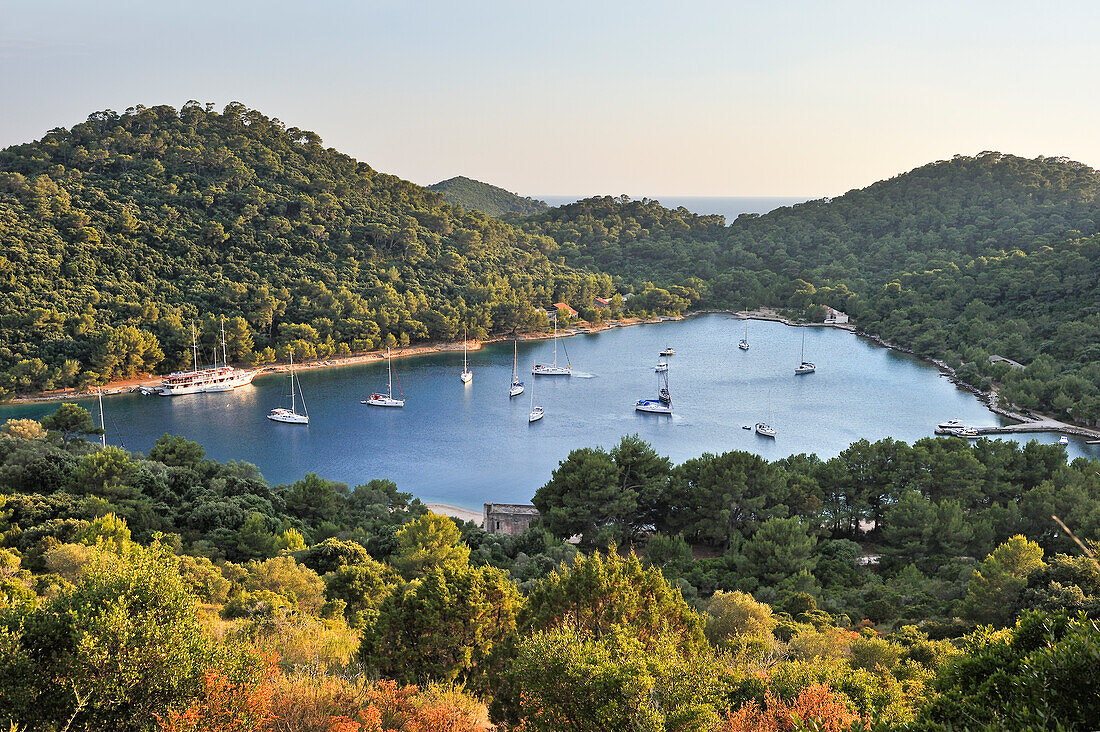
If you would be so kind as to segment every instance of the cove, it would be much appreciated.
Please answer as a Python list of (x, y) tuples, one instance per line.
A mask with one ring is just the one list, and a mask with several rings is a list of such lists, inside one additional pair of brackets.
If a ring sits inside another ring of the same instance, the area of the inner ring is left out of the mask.
[[(529, 392), (509, 400), (512, 342), (495, 343), (469, 354), (473, 383), (461, 383), (462, 352), (432, 353), (393, 361), (407, 400), (404, 409), (373, 408), (359, 403), (371, 392), (386, 387), (386, 362), (298, 372), (312, 422), (307, 426), (272, 423), (264, 415), (283, 401), (289, 380), (282, 374), (260, 376), (251, 385), (230, 393), (164, 397), (129, 394), (105, 399), (108, 442), (145, 452), (162, 433), (178, 434), (202, 444), (212, 459), (254, 462), (271, 483), (293, 482), (309, 471), (352, 486), (385, 477), (423, 500), (479, 510), (484, 501), (526, 503), (571, 449), (588, 446), (612, 447), (625, 434), (637, 433), (675, 463), (703, 454), (745, 449), (771, 460), (801, 452), (832, 458), (855, 440), (891, 438), (911, 442), (931, 435), (936, 423), (953, 417), (978, 426), (1005, 423), (973, 395), (956, 387), (933, 366), (838, 329), (791, 327), (768, 321), (748, 321), (749, 351), (737, 349), (746, 322), (728, 315), (711, 314), (673, 322), (619, 328), (561, 339), (575, 371), (572, 377), (532, 377), (531, 363), (552, 358), (551, 341), (519, 343), (520, 374)], [(673, 416), (637, 414), (632, 408), (637, 398), (656, 397), (658, 352), (668, 344), (675, 348), (668, 375), (675, 408)], [(13, 417), (40, 417), (57, 409), (58, 403), (34, 403), (0, 407), (0, 422)], [(1068, 457), (1100, 457), (1100, 447), (1072, 437)], [(807, 359), (817, 364), (816, 374), (794, 376), (805, 331)], [(778, 430), (774, 441), (741, 428), (762, 419)], [(545, 419), (528, 424), (532, 383), (536, 403), (546, 407)], [(1004, 436), (1017, 441), (1058, 442), (1055, 434)], [(95, 399), (78, 402), (97, 415)]]

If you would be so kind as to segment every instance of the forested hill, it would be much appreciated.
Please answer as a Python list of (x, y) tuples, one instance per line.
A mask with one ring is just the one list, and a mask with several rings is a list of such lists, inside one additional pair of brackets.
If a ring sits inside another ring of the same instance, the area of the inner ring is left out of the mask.
[[(607, 197), (589, 199), (530, 218), (524, 225), (529, 233), (553, 236), (569, 264), (615, 274), (628, 286), (651, 282), (662, 288), (685, 286), (697, 293), (702, 307), (754, 307), (768, 305), (789, 310), (792, 316), (819, 320), (826, 304), (850, 312), (859, 326), (925, 356), (945, 360), (976, 386), (1001, 385), (1004, 396), (1024, 408), (1045, 410), (1081, 424), (1100, 421), (1100, 367), (1095, 343), (1100, 342), (1100, 306), (1096, 286), (1100, 256), (1095, 235), (1100, 227), (1100, 173), (1086, 165), (1061, 158), (1025, 159), (995, 152), (937, 162), (831, 200), (816, 200), (761, 215), (743, 215), (725, 228), (719, 218), (663, 208), (655, 201)], [(988, 362), (995, 353), (1029, 365), (1025, 372)]]
[(428, 189), (442, 194), (444, 199), (450, 204), (480, 211), (490, 216), (499, 217), (510, 214), (523, 215), (536, 214), (547, 210), (548, 206), (545, 202), (527, 197), (523, 197), (496, 186), (462, 176), (458, 176), (429, 186)]
[(904, 272), (919, 271), (966, 258), (1021, 250), (1026, 252), (1100, 231), (1100, 171), (1063, 158), (1026, 159), (997, 152), (933, 163), (836, 198), (810, 201), (763, 215), (745, 214), (722, 230), (720, 217), (695, 215), (684, 209), (664, 209), (657, 201), (607, 197), (589, 199), (533, 217), (526, 225), (527, 231), (550, 234), (561, 244), (569, 262), (660, 282), (677, 281), (692, 274), (707, 278), (737, 270), (783, 273), (824, 280), (884, 282)]
[(74, 385), (181, 365), (191, 340), (189, 320), (198, 320), (204, 344), (213, 344), (217, 315), (228, 317), (230, 360), (261, 363), (284, 356), (289, 346), (302, 359), (417, 340), (454, 338), (466, 324), (472, 338), (537, 323), (536, 306), (611, 294), (610, 277), (576, 272), (548, 260), (544, 252), (558, 248), (548, 237), (525, 233), (478, 212), (453, 208), (439, 195), (324, 147), (319, 137), (234, 103), (219, 113), (190, 102), (179, 110), (166, 106), (97, 113), (70, 129), (54, 129), (39, 141), (0, 150), (0, 394)]

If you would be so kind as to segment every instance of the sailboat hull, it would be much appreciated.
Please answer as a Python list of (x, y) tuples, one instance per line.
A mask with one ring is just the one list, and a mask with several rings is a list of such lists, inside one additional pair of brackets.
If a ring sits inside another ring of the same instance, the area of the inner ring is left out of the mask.
[(544, 412), (542, 407), (536, 407), (533, 411), (529, 413), (529, 423), (532, 423), (542, 419), (544, 416)]
[(524, 385), (520, 383), (521, 384), (514, 384), (510, 387), (509, 394), (510, 397), (514, 397), (519, 395), (524, 392)]
[(404, 407), (405, 399), (396, 399), (386, 395), (372, 394), (368, 399), (361, 402), (372, 406), (400, 408)]
[(532, 370), (532, 375), (544, 375), (567, 376), (571, 376), (571, 367), (564, 367), (549, 365), (535, 364)]
[(672, 406), (670, 401), (667, 405), (658, 399), (645, 399), (643, 400), (638, 400), (635, 405), (635, 410), (639, 412), (658, 414), (663, 414), (672, 415)]
[(273, 421), (290, 424), (304, 424), (308, 425), (310, 418), (306, 415), (300, 415), (290, 410), (283, 408), (277, 408), (268, 413), (267, 418)]
[(465, 371), (460, 374), (460, 380), (464, 383), (471, 383), (473, 376), (472, 372)]

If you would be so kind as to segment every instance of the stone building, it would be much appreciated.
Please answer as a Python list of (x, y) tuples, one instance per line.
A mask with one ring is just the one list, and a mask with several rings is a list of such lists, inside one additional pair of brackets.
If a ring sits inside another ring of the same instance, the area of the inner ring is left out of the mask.
[(539, 512), (533, 505), (519, 504), (485, 503), (483, 529), (490, 533), (509, 535), (517, 535), (523, 533), (539, 516)]

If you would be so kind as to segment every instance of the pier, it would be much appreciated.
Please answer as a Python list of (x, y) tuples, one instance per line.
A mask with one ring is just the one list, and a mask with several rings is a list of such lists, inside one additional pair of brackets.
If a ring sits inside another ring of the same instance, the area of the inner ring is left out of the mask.
[[(1100, 431), (1093, 429), (1072, 425), (1057, 420), (1046, 418), (1033, 420), (1027, 420), (1011, 425), (983, 427), (977, 426), (973, 428), (981, 435), (1052, 432), (1089, 438), (1088, 444), (1100, 444)], [(935, 431), (936, 435), (956, 435), (956, 429), (946, 429), (937, 427)]]

